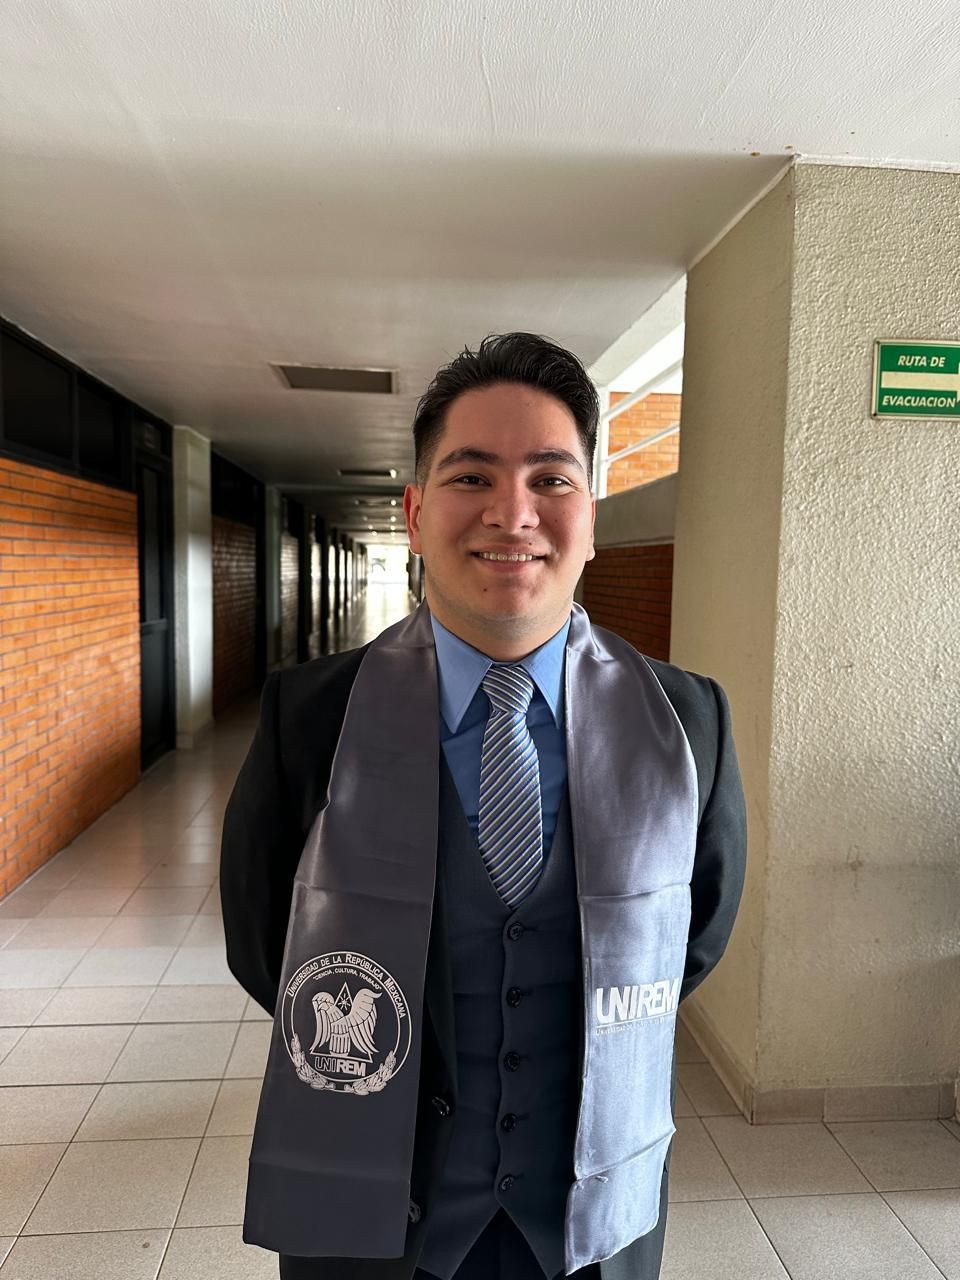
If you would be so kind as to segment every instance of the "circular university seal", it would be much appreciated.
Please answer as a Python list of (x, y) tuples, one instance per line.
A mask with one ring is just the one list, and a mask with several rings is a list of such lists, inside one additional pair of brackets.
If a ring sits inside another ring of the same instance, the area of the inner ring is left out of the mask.
[(365, 1096), (382, 1090), (405, 1063), (412, 1039), (407, 999), (391, 974), (367, 956), (346, 950), (314, 957), (299, 968), (283, 990), (282, 1027), (287, 1049), (299, 1079), (312, 1088)]

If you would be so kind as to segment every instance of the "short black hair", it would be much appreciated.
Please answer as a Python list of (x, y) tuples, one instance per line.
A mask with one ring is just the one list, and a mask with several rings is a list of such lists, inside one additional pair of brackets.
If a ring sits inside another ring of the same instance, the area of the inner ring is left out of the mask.
[(418, 403), (413, 426), (416, 474), (420, 483), (424, 482), (443, 429), (446, 411), (459, 396), (470, 390), (502, 383), (515, 383), (535, 388), (553, 396), (571, 411), (588, 464), (588, 472), (592, 470), (599, 418), (599, 401), (596, 390), (582, 363), (575, 355), (543, 336), (526, 332), (514, 332), (505, 334), (491, 334), (483, 339), (475, 352), (467, 348), (439, 370)]

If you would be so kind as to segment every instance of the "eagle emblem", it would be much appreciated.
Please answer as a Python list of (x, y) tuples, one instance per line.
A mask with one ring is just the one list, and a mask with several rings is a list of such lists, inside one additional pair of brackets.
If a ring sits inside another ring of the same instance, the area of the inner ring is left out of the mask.
[(311, 1053), (322, 1050), (324, 1045), (329, 1045), (329, 1054), (340, 1057), (348, 1057), (352, 1044), (371, 1061), (376, 1053), (374, 1035), (377, 1019), (377, 1008), (375, 1002), (384, 993), (362, 987), (352, 999), (345, 982), (337, 1000), (327, 991), (319, 991), (313, 996), (312, 1004), (316, 1020), (316, 1035), (310, 1049)]
[(278, 1012), (283, 1038), (298, 1079), (313, 1090), (373, 1097), (384, 1089), (405, 1064), (412, 1043), (411, 1012), (405, 996), (394, 976), (375, 960), (359, 952), (345, 950), (316, 955), (299, 966), (284, 987), (282, 1007)]

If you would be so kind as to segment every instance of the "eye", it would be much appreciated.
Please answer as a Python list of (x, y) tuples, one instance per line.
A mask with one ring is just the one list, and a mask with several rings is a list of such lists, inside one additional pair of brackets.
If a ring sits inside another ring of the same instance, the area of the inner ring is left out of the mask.
[(540, 478), (536, 483), (548, 487), (553, 487), (557, 488), (566, 487), (572, 487), (572, 483), (567, 477), (560, 475), (553, 475)]
[(482, 476), (475, 474), (466, 474), (464, 475), (456, 476), (449, 482), (452, 484), (463, 484), (469, 487), (475, 487), (487, 483), (486, 479)]

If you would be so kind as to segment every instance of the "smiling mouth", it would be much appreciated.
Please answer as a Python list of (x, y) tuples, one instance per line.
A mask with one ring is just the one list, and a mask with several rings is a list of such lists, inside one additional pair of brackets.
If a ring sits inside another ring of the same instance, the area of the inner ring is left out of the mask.
[(480, 552), (474, 552), (473, 555), (477, 558), (488, 561), (520, 563), (525, 562), (531, 562), (543, 559), (545, 557), (522, 553)]

